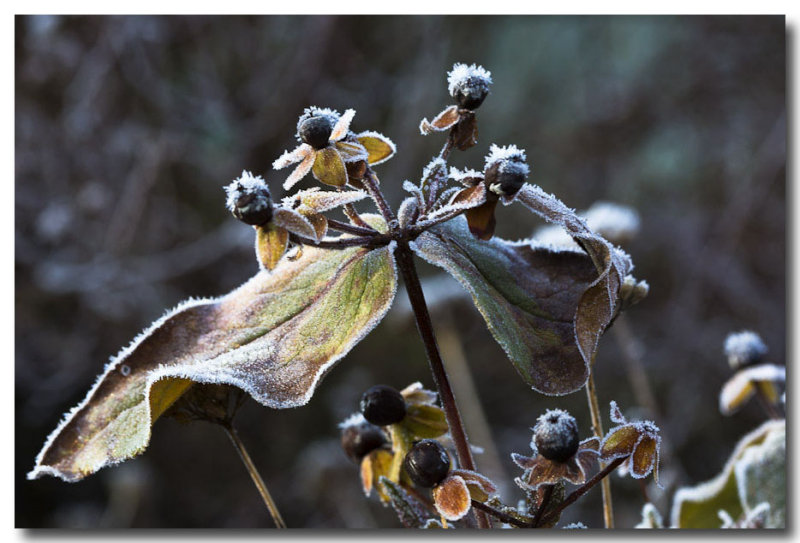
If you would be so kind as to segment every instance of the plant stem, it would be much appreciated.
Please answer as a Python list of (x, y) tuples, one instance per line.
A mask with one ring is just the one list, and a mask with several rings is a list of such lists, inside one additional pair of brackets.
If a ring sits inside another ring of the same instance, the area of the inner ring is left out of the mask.
[(344, 204), (343, 208), (345, 215), (355, 224), (366, 229), (371, 229), (370, 225), (363, 220), (358, 213), (352, 203)]
[[(595, 436), (602, 441), (604, 433), (601, 420), (594, 379), (594, 360), (591, 361), (589, 377), (586, 386), (588, 401), (592, 423), (592, 428)], [(613, 510), (610, 483), (608, 479), (603, 479), (602, 484), (603, 509), (605, 528), (610, 529), (614, 527)]]
[[(398, 246), (395, 253), (398, 267), (402, 274), (411, 306), (414, 313), (418, 329), (424, 345), (433, 376), (456, 450), (459, 466), (463, 469), (475, 471), (475, 466), (468, 441), (454, 395), (438, 349), (431, 319), (427, 307), (411, 251), (406, 241), (402, 241)], [(492, 524), (484, 512), (475, 512), (479, 528), (490, 528)]]
[(565, 500), (543, 518), (541, 522), (546, 523), (555, 518), (567, 507), (573, 503), (600, 481), (607, 481), (606, 477), (623, 462), (628, 458), (627, 456), (616, 459), (610, 463), (601, 471), (580, 487), (567, 496)]
[(366, 191), (375, 203), (388, 225), (396, 220), (396, 216), (388, 204), (378, 186), (377, 178), (371, 169), (367, 169), (362, 181)]
[(374, 236), (380, 234), (375, 230), (370, 228), (366, 228), (342, 222), (332, 219), (327, 219), (329, 229), (361, 236)]
[(242, 461), (245, 465), (267, 508), (277, 528), (287, 528), (287, 527), (261, 476), (248, 453), (235, 428), (230, 424), (221, 424), (230, 438)]

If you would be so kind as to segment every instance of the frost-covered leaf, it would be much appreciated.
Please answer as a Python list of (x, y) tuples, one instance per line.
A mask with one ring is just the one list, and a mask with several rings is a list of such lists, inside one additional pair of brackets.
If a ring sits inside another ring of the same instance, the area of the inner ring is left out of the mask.
[(357, 247), (331, 251), (308, 246), (296, 261), (284, 261), (272, 272), (262, 271), (233, 292), (220, 298), (186, 302), (153, 324), (107, 365), (105, 370), (87, 396), (63, 421), (48, 439), (29, 478), (49, 474), (74, 482), (108, 465), (117, 463), (143, 452), (149, 442), (152, 423), (193, 382), (228, 384), (241, 388), (263, 405), (276, 408), (295, 407), (307, 403), (324, 374), (382, 319), (394, 298), (396, 275), (391, 246), (371, 250)]
[(368, 196), (366, 192), (361, 190), (349, 191), (322, 191), (317, 188), (313, 188), (307, 190), (301, 191), (288, 198), (284, 199), (285, 203), (288, 200), (295, 201), (299, 201), (299, 206), (297, 209), (301, 214), (305, 210), (321, 213), (348, 204), (362, 200)]
[(332, 147), (327, 147), (314, 153), (316, 157), (313, 163), (312, 172), (315, 178), (321, 182), (328, 185), (341, 187), (347, 183), (348, 178), (344, 162), (338, 151)]
[(357, 134), (356, 138), (367, 151), (368, 155), (367, 161), (371, 165), (378, 165), (390, 159), (396, 153), (396, 146), (389, 138), (379, 133), (372, 131), (368, 131)]
[(284, 228), (280, 227), (273, 223), (269, 223), (265, 225), (256, 227), (256, 238), (255, 243), (257, 260), (261, 269), (271, 271), (275, 268), (287, 249), (288, 245), (288, 231)]
[(437, 115), (430, 123), (426, 118), (421, 121), (419, 129), (422, 135), (427, 135), (433, 132), (446, 130), (450, 128), (458, 122), (459, 116), (458, 107), (454, 105), (448, 107)]
[(316, 231), (313, 225), (301, 214), (294, 210), (282, 207), (275, 207), (273, 211), (273, 216), (272, 223), (291, 232), (310, 239), (316, 239)]
[(482, 502), (486, 502), (491, 497), (497, 495), (497, 487), (490, 479), (483, 475), (474, 471), (459, 469), (453, 469), (450, 474), (460, 476), (466, 483), (470, 493), (471, 499)]
[(364, 161), (368, 159), (368, 154), (365, 148), (359, 143), (341, 141), (335, 143), (334, 146), (339, 153), (343, 161), (349, 163), (349, 162)]
[(786, 439), (785, 426), (776, 428), (767, 435), (762, 444), (753, 446), (746, 449), (734, 467), (740, 499), (748, 517), (755, 516), (758, 508), (766, 502), (769, 506), (763, 515), (765, 528), (784, 528), (786, 512), (786, 480), (787, 476), (786, 463)]
[(524, 242), (513, 243), (495, 238), (487, 242), (476, 240), (468, 230), (464, 218), (458, 218), (430, 229), (417, 238), (412, 247), (419, 256), (451, 273), (467, 290), (487, 323), (489, 330), (504, 350), (524, 380), (535, 389), (546, 394), (566, 394), (582, 388), (588, 376), (588, 358), (584, 359), (576, 342), (576, 324), (589, 321), (581, 312), (594, 312), (593, 306), (585, 307), (586, 290), (598, 275), (591, 261), (583, 252), (554, 250)]
[[(696, 529), (721, 527), (722, 522), (718, 515), (719, 510), (724, 510), (731, 518), (738, 518), (746, 512), (739, 492), (740, 484), (737, 479), (737, 464), (743, 460), (747, 461), (746, 453), (750, 449), (761, 445), (768, 441), (776, 438), (771, 436), (785, 436), (785, 420), (773, 420), (765, 423), (741, 439), (719, 475), (712, 479), (697, 486), (681, 488), (674, 494), (671, 517), (672, 528), (683, 528)], [(785, 501), (785, 490), (783, 496)]]
[(644, 504), (642, 511), (642, 519), (639, 524), (635, 525), (634, 528), (639, 529), (662, 529), (664, 528), (662, 516), (652, 503), (649, 502)]
[(761, 365), (746, 367), (738, 371), (724, 384), (719, 397), (719, 404), (721, 412), (726, 415), (730, 415), (736, 411), (756, 393), (756, 386), (760, 388), (766, 400), (772, 403), (777, 403), (778, 397), (778, 391), (774, 384), (785, 382), (785, 367), (769, 364), (761, 364)]
[(404, 428), (416, 438), (422, 439), (429, 438), (436, 438), (444, 434), (449, 430), (443, 410), (433, 405), (412, 404), (407, 406), (406, 416), (401, 423)]
[(418, 500), (407, 493), (399, 484), (392, 481), (384, 476), (379, 477), (379, 486), (382, 487), (384, 494), (389, 497), (389, 502), (397, 514), (400, 521), (405, 528), (422, 528), (430, 518), (424, 507)]
[(576, 314), (575, 327), (578, 346), (586, 361), (593, 361), (600, 336), (615, 317), (618, 310), (620, 286), (633, 267), (627, 254), (616, 248), (605, 239), (591, 231), (584, 220), (554, 196), (546, 193), (536, 185), (524, 184), (515, 199), (549, 222), (559, 225), (564, 228), (592, 259), (598, 271), (599, 275), (584, 293), (580, 302), (581, 310)]

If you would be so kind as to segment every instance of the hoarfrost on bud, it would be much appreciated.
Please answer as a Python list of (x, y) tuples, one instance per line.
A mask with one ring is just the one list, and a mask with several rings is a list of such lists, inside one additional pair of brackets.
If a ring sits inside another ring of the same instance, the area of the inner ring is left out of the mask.
[(529, 168), (526, 162), (526, 157), (525, 150), (517, 148), (514, 144), (502, 147), (495, 144), (491, 144), (489, 152), (485, 159), (485, 170), (495, 163), (500, 163), (500, 167), (501, 171), (508, 163), (513, 162), (520, 163), (521, 169), (521, 173), (526, 176), (529, 172)]
[(241, 176), (236, 179), (228, 185), (224, 187), (227, 197), (226, 202), (226, 206), (232, 213), (235, 209), (237, 200), (242, 196), (248, 194), (255, 194), (260, 191), (268, 188), (264, 179), (260, 176), (255, 176), (247, 170), (243, 170)]
[(328, 108), (322, 108), (315, 106), (312, 106), (305, 108), (303, 114), (298, 118), (297, 127), (298, 133), (303, 122), (312, 117), (323, 116), (329, 117), (332, 121), (332, 125), (338, 121), (341, 115), (338, 111)]
[(344, 429), (353, 426), (357, 426), (361, 424), (366, 423), (366, 419), (364, 418), (362, 413), (357, 412), (352, 414), (338, 425), (339, 429)]
[(728, 358), (731, 367), (735, 369), (740, 367), (757, 363), (762, 359), (767, 352), (767, 347), (757, 333), (750, 331), (743, 331), (729, 334), (725, 341), (724, 350)]
[(448, 91), (451, 96), (455, 97), (459, 91), (463, 91), (467, 86), (476, 87), (484, 93), (488, 92), (489, 87), (492, 83), (491, 72), (485, 70), (482, 66), (474, 64), (468, 65), (461, 63), (456, 63), (448, 74)]

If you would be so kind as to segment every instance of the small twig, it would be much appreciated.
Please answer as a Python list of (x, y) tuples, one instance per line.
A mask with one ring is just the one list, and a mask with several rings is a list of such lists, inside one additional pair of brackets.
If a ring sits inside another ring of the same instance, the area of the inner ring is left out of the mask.
[(259, 492), (277, 528), (287, 528), (283, 519), (262, 478), (234, 427), (229, 423), (227, 424), (220, 424), (226, 431)]
[[(408, 296), (425, 349), (446, 418), (455, 447), (460, 467), (467, 470), (476, 471), (474, 461), (453, 392), (438, 349), (431, 319), (415, 267), (412, 254), (406, 241), (398, 245), (395, 255), (396, 261), (404, 280)], [(492, 525), (485, 513), (477, 512), (476, 517), (479, 528), (488, 528)]]
[(366, 228), (346, 223), (328, 218), (327, 222), (329, 229), (361, 236), (373, 236), (379, 234), (379, 232), (372, 228)]
[(472, 500), (471, 502), (473, 507), (491, 515), (498, 519), (501, 522), (521, 528), (532, 528), (533, 524), (526, 522), (504, 512), (494, 508), (483, 502)]
[[(594, 379), (594, 359), (590, 365), (590, 371), (586, 386), (588, 402), (589, 406), (592, 424), (592, 428), (595, 436), (602, 441), (604, 433), (600, 415), (600, 410), (597, 397)], [(613, 510), (610, 483), (608, 480), (604, 479), (602, 483), (603, 510), (605, 527), (608, 529), (614, 528)]]
[(546, 524), (554, 519), (567, 507), (573, 503), (600, 481), (608, 480), (605, 478), (618, 467), (622, 463), (629, 457), (625, 456), (614, 460), (583, 485), (568, 495), (566, 499), (544, 517), (541, 521)]
[(384, 219), (388, 224), (396, 221), (396, 216), (388, 204), (378, 186), (377, 180), (372, 170), (368, 168), (362, 180), (362, 184), (369, 195), (375, 203)]

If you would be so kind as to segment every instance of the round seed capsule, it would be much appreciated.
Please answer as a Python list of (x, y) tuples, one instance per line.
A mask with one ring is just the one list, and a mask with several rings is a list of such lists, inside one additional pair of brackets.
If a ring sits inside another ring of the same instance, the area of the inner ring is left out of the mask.
[(576, 420), (566, 411), (556, 409), (547, 411), (544, 415), (540, 416), (534, 428), (534, 442), (539, 453), (547, 459), (559, 462), (565, 462), (577, 452), (579, 445), (578, 429)]
[(235, 199), (232, 211), (233, 215), (238, 219), (243, 222), (250, 225), (263, 225), (271, 220), (273, 213), (271, 198), (269, 192), (266, 187), (250, 192), (243, 192)]
[(456, 90), (454, 97), (461, 108), (471, 110), (477, 109), (482, 103), (488, 94), (488, 86), (479, 78), (470, 78)]
[(440, 483), (447, 475), (450, 469), (450, 459), (444, 447), (437, 441), (430, 439), (426, 439), (415, 444), (406, 455), (403, 466), (411, 479), (416, 485), (427, 488), (433, 487)]
[(387, 443), (385, 435), (381, 428), (365, 421), (349, 426), (343, 427), (341, 437), (341, 446), (348, 457), (353, 461), (358, 462), (369, 453)]
[(384, 385), (375, 385), (367, 390), (363, 395), (360, 402), (360, 408), (363, 415), (366, 420), (372, 423), (380, 426), (384, 426), (400, 422), (405, 417), (406, 411), (405, 401), (401, 394), (394, 388)]
[(333, 119), (327, 115), (312, 116), (302, 121), (298, 129), (298, 134), (301, 140), (316, 149), (322, 149), (328, 146), (333, 127)]

